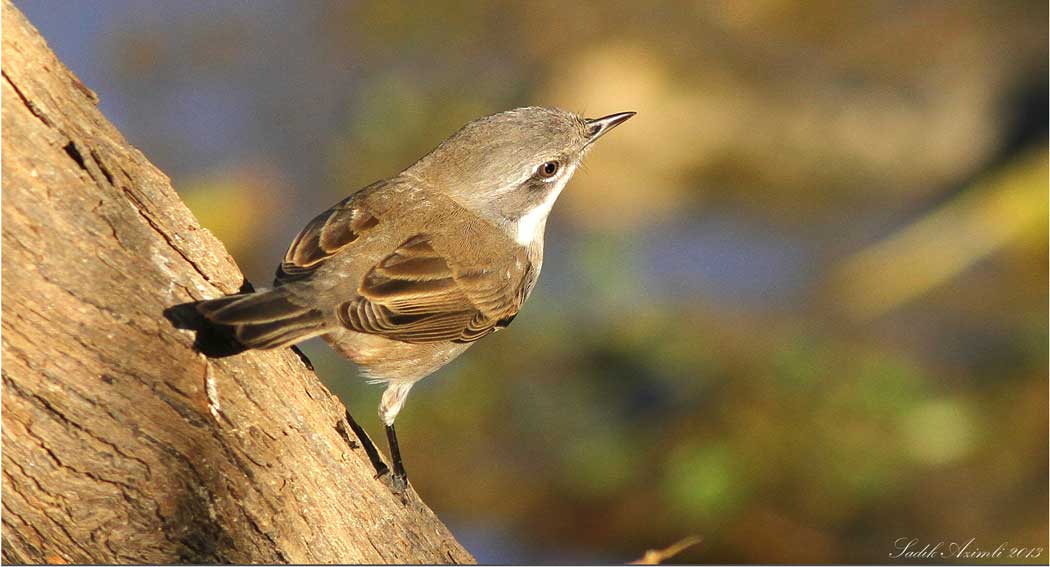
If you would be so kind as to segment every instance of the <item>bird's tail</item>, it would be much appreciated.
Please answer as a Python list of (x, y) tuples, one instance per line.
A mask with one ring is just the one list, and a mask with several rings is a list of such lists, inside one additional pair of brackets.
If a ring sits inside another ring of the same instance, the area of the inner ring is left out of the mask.
[(212, 323), (230, 328), (238, 342), (245, 347), (255, 349), (271, 349), (284, 347), (328, 332), (324, 315), (321, 311), (302, 306), (291, 301), (286, 290), (279, 288), (271, 291), (241, 294), (195, 303), (195, 310)]

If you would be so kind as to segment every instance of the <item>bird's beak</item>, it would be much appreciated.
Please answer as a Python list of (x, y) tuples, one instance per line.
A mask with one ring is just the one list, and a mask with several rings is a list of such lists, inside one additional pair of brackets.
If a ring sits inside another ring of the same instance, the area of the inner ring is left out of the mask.
[(586, 124), (588, 128), (588, 138), (587, 145), (592, 143), (620, 124), (624, 122), (636, 114), (635, 112), (622, 112), (595, 119), (586, 119)]

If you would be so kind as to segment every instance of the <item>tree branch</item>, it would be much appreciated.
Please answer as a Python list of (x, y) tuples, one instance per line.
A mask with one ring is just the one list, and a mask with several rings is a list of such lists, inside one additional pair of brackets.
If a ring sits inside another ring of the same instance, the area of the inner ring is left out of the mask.
[(411, 563), (473, 562), (472, 558), (412, 491), (399, 498), (378, 480), (364, 450), (347, 442), (344, 408), (292, 351), (253, 352), (211, 361), (193, 350), (194, 333), (174, 328), (161, 313), (173, 305), (238, 291), (243, 278), (222, 245), (200, 226), (170, 186), (170, 181), (127, 142), (96, 108), (97, 98), (53, 55), (35, 29), (8, 0), (3, 0), (2, 166), (3, 170), (3, 425), (2, 432), (3, 560), (7, 562), (148, 563), (192, 562)]

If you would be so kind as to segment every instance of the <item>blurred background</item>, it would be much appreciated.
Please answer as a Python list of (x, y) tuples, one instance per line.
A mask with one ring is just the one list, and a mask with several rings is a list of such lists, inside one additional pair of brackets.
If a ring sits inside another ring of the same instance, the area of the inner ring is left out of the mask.
[[(593, 116), (634, 109), (639, 115), (601, 143), (564, 193), (548, 225), (545, 270), (532, 299), (510, 329), (482, 341), (451, 366), (417, 386), (397, 423), (408, 468), (418, 491), (481, 562), (626, 562), (693, 533), (704, 541), (676, 559), (693, 562), (886, 562), (898, 537), (1047, 548), (1048, 469), (1047, 6), (1045, 2), (626, 2), (456, 2), (401, 6), (383, 2), (16, 1), (61, 58), (100, 96), (103, 112), (161, 169), (256, 285), (267, 285), (288, 242), (315, 214), (376, 179), (395, 174), (472, 118), (522, 105), (553, 105)], [(306, 347), (321, 375), (377, 440), (383, 438), (375, 408), (380, 393), (319, 342)]]

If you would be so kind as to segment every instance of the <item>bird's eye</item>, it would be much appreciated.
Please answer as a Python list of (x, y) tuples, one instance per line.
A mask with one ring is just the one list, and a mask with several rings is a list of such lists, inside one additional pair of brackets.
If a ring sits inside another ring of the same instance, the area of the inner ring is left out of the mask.
[(543, 164), (538, 168), (537, 172), (540, 177), (545, 179), (549, 179), (556, 175), (560, 169), (560, 163), (557, 161), (550, 161)]

